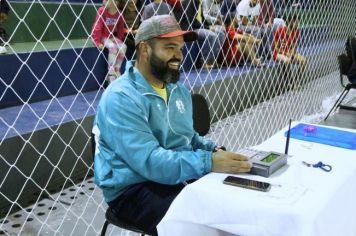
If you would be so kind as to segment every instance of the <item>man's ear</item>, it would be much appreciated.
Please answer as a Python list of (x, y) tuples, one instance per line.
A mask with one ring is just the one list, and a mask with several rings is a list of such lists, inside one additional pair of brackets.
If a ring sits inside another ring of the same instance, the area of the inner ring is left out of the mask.
[(147, 60), (148, 60), (149, 56), (151, 55), (152, 51), (151, 47), (145, 42), (141, 42), (139, 45), (139, 50), (141, 55), (140, 55), (142, 59)]

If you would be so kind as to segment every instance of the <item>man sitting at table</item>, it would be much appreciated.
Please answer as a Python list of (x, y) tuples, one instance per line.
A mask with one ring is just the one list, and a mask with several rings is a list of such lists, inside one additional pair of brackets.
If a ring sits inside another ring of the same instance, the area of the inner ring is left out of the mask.
[(118, 218), (122, 219), (153, 235), (157, 235), (156, 226), (164, 216), (173, 200), (190, 180), (199, 178), (210, 172), (238, 173), (250, 171), (251, 166), (246, 157), (230, 152), (224, 151), (211, 141), (201, 137), (193, 130), (191, 96), (187, 88), (178, 82), (180, 75), (179, 69), (183, 58), (182, 51), (185, 42), (196, 40), (197, 36), (195, 32), (189, 31), (182, 31), (174, 17), (167, 15), (153, 17), (142, 22), (135, 37), (135, 41), (137, 52), (137, 61), (128, 63), (125, 73), (117, 80), (110, 84), (101, 97), (94, 124), (94, 129), (98, 147), (94, 162), (95, 182), (103, 191), (105, 200), (117, 213)]

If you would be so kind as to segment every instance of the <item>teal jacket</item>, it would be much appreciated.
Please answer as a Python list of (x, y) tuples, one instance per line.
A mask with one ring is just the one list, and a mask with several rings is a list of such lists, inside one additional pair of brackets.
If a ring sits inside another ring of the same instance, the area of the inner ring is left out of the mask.
[(126, 68), (126, 72), (119, 79), (114, 81), (104, 92), (99, 103), (94, 123), (97, 135), (97, 148), (94, 163), (95, 182), (102, 190), (107, 203), (117, 198), (128, 186), (141, 182), (152, 181), (163, 184), (172, 185), (194, 178), (199, 178), (212, 170), (212, 150), (217, 146), (212, 142), (201, 137), (193, 130), (191, 94), (182, 84), (167, 84), (168, 104), (156, 92), (133, 65), (134, 62), (129, 62)]

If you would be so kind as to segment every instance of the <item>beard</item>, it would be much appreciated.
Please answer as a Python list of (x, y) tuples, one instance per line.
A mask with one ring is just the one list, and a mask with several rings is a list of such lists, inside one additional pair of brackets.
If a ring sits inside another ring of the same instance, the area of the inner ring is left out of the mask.
[(173, 58), (166, 62), (165, 62), (158, 57), (155, 53), (152, 53), (150, 60), (151, 70), (152, 75), (153, 75), (158, 79), (163, 82), (168, 83), (176, 83), (178, 82), (180, 77), (180, 73), (179, 69), (173, 69), (169, 67), (169, 63), (172, 62), (179, 62), (180, 64), (180, 60), (176, 59)]

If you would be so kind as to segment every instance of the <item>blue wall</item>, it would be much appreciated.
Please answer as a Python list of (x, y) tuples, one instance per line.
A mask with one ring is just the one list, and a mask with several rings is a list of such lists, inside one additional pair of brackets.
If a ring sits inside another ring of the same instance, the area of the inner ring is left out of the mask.
[(98, 89), (105, 77), (107, 70), (105, 55), (101, 53), (95, 48), (83, 48), (81, 49), (66, 49), (58, 51), (29, 53), (5, 55), (0, 55), (0, 63), (1, 67), (0, 74), (0, 108), (11, 106), (20, 105), (24, 102), (33, 102), (52, 98), (54, 96), (58, 97), (71, 94), (75, 94), (79, 91), (88, 91)]

